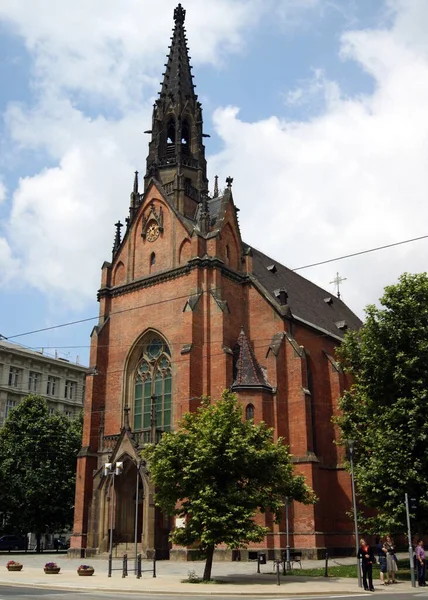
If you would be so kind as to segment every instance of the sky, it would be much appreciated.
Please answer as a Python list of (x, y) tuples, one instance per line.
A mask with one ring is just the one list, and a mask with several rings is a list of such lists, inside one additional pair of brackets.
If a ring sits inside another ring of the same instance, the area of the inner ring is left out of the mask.
[[(418, 0), (183, 0), (193, 74), (203, 109), (210, 188), (217, 174), (222, 188), (227, 175), (234, 177), (233, 192), (243, 240), (291, 269), (428, 234), (428, 1)], [(111, 259), (115, 222), (126, 218), (135, 170), (145, 173), (152, 105), (160, 88), (177, 0), (90, 0), (59, 1), (43, 0), (0, 0), (0, 334), (26, 346), (88, 365), (90, 334), (99, 311), (96, 298), (103, 261)], [(378, 302), (386, 285), (396, 283), (402, 272), (426, 272), (427, 238), (298, 272), (333, 294), (336, 274), (341, 274), (341, 298), (363, 319), (365, 305)], [(83, 319), (79, 324), (54, 327)]]

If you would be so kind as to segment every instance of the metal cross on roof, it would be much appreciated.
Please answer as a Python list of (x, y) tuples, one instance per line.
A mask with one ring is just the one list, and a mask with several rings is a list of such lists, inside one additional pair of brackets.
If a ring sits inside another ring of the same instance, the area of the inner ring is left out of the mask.
[(340, 300), (340, 284), (348, 278), (341, 277), (337, 271), (336, 277), (330, 283), (330, 284), (334, 284), (337, 289), (337, 296)]

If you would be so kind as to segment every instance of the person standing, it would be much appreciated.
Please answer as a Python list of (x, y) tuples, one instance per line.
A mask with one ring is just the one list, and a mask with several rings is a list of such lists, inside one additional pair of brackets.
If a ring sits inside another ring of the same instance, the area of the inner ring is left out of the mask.
[(385, 585), (385, 573), (387, 572), (386, 555), (386, 550), (380, 537), (381, 536), (376, 536), (375, 543), (377, 551), (380, 570), (380, 585)]
[(395, 545), (390, 535), (387, 535), (384, 544), (384, 548), (386, 553), (387, 573), (387, 584), (392, 583), (392, 584), (396, 583), (395, 578), (395, 574), (397, 570), (397, 564), (395, 558)]
[(368, 545), (363, 538), (360, 541), (360, 546), (358, 552), (358, 558), (361, 559), (362, 568), (363, 576), (363, 585), (365, 590), (374, 591), (372, 576), (372, 567), (375, 560), (372, 548)]
[(426, 587), (425, 578), (425, 573), (426, 569), (425, 560), (425, 555), (424, 544), (423, 540), (418, 540), (416, 551), (416, 561), (417, 567), (418, 583), (420, 587)]

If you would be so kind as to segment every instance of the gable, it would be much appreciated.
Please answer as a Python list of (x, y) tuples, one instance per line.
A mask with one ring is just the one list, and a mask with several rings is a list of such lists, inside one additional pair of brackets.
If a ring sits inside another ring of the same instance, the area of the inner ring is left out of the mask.
[[(189, 233), (189, 224), (181, 217), (170, 203), (163, 191), (162, 187), (153, 180), (142, 198), (141, 203), (134, 211), (132, 219), (128, 221), (128, 227), (118, 249), (115, 253), (112, 268), (111, 286), (121, 285), (164, 271), (175, 268), (179, 263), (181, 250), (181, 261), (189, 259), (191, 255)], [(187, 245), (181, 247), (185, 240)]]

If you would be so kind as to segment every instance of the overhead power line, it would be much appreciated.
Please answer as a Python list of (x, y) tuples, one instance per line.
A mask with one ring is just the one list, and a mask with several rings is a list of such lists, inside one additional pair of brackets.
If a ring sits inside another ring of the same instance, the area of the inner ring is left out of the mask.
[(291, 269), (292, 271), (296, 271), (305, 269), (345, 259), (381, 250), (417, 241), (428, 238), (428, 235), (422, 236), (406, 240), (381, 246), (374, 248), (353, 253), (330, 259)]
[[(385, 249), (418, 241), (425, 239), (428, 239), (428, 235), (418, 237), (405, 240), (349, 254), (301, 266), (296, 268), (290, 269), (292, 271), (297, 271), (334, 262), (374, 252)], [(1, 335), (0, 336), (0, 340), (3, 339), (9, 340), (37, 333), (41, 333), (47, 331), (74, 325), (99, 319), (100, 315), (95, 316), (48, 327), (38, 329), (6, 337)], [(110, 315), (113, 315), (128, 311), (146, 307), (152, 305), (148, 305), (133, 307), (110, 313)], [(159, 300), (151, 304), (157, 304), (188, 297), (188, 293), (184, 296), (177, 296), (177, 297), (164, 300)]]

